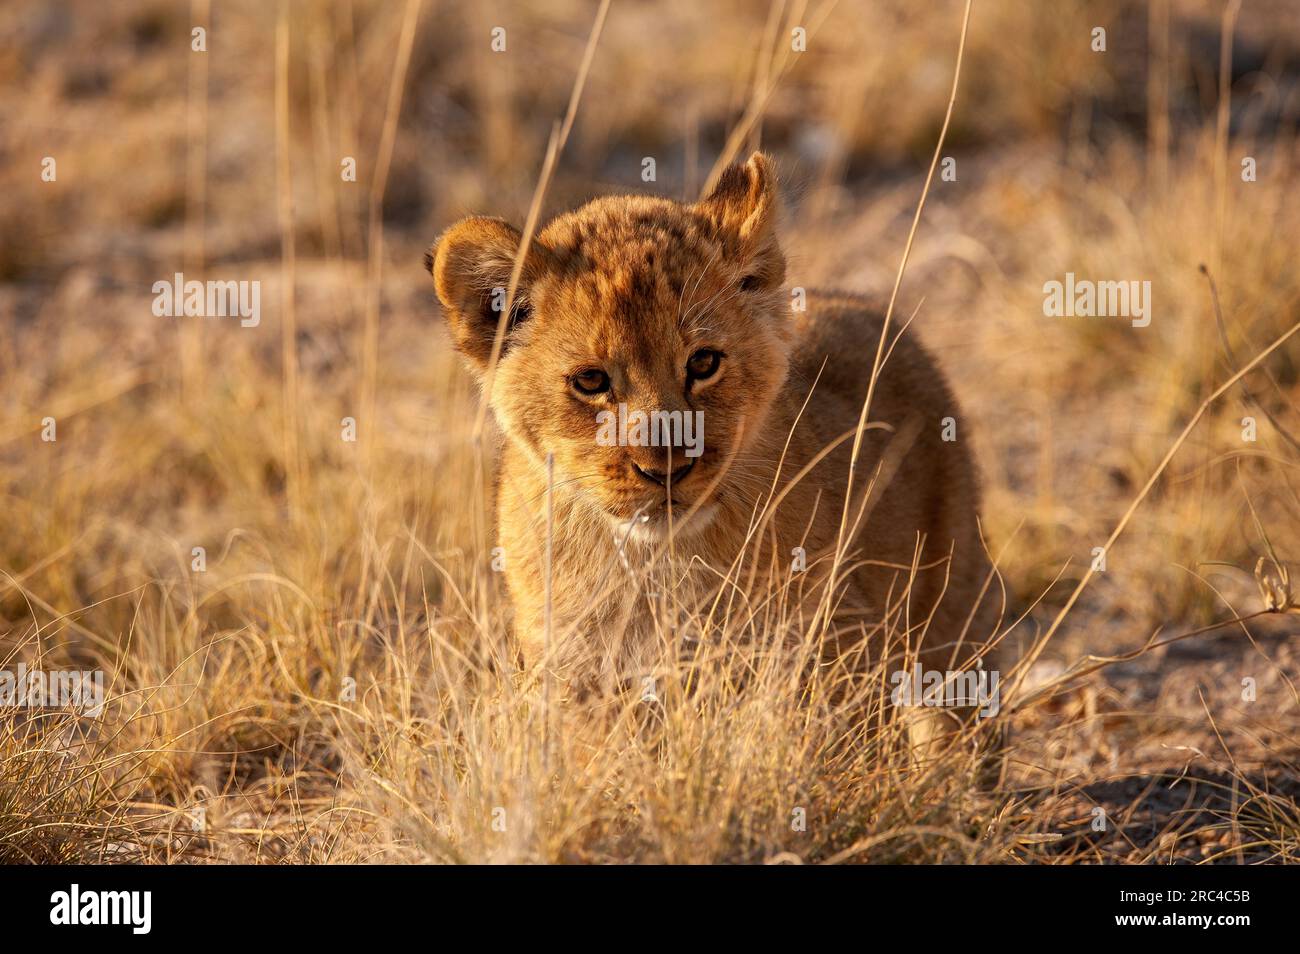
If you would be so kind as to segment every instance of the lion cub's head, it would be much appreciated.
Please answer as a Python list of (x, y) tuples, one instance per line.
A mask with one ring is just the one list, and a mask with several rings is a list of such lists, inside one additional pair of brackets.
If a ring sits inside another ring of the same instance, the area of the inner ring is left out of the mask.
[[(727, 494), (727, 459), (744, 450), (763, 423), (787, 372), (791, 321), (782, 288), (786, 263), (774, 237), (775, 183), (769, 160), (756, 153), (744, 165), (729, 168), (710, 197), (693, 205), (646, 197), (602, 198), (560, 217), (541, 229), (528, 249), (488, 398), (502, 428), (540, 464), (553, 452), (557, 482), (618, 524), (635, 520), (640, 533), (658, 536), (670, 499), (676, 520), (700, 502), (692, 527), (706, 526), (714, 510), (704, 493)], [(521, 233), (499, 219), (473, 217), (450, 227), (427, 259), (456, 344), (480, 379), (486, 378)]]

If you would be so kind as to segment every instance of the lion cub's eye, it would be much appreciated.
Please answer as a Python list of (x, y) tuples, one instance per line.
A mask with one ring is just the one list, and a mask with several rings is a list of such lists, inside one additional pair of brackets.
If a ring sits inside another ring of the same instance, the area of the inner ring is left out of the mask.
[(590, 396), (600, 394), (609, 390), (610, 384), (610, 379), (604, 371), (597, 369), (585, 369), (571, 376), (570, 381), (573, 388), (581, 394)]
[(723, 356), (721, 352), (711, 349), (700, 349), (691, 355), (687, 363), (687, 373), (688, 381), (701, 381), (706, 380), (714, 376), (718, 370)]
[(761, 278), (757, 275), (752, 274), (744, 276), (739, 283), (739, 287), (741, 291), (749, 291), (756, 290), (761, 285)]

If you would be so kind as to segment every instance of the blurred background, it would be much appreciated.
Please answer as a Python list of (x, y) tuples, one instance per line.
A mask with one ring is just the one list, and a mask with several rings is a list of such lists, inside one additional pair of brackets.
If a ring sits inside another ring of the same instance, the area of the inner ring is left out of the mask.
[[(121, 692), (164, 685), (130, 744), (149, 748), (127, 800), (161, 810), (216, 796), (276, 797), (299, 771), (336, 777), (338, 740), (319, 735), (307, 697), (372, 655), (405, 622), (437, 615), (451, 632), (505, 631), (497, 584), (480, 566), (492, 530), (484, 480), (491, 452), (473, 440), (477, 398), (449, 347), (421, 256), (440, 231), (465, 214), (496, 214), (523, 225), (555, 124), (564, 116), (599, 4), (593, 1), (172, 0), (9, 0), (0, 16), (0, 658), (107, 667)], [(954, 175), (934, 179), (896, 308), (953, 378), (985, 476), (985, 528), (1029, 633), (1051, 617), (1200, 403), (1299, 318), (1297, 124), (1300, 113), (1300, 7), (1288, 0), (976, 1), (944, 155)], [(599, 39), (574, 124), (543, 202), (544, 217), (603, 193), (632, 192), (693, 199), (726, 152), (771, 151), (781, 171), (790, 283), (888, 296), (948, 103), (964, 4), (877, 0), (614, 0)], [(1292, 339), (1207, 411), (1044, 657), (1047, 667), (1261, 610), (1300, 541), (1300, 340)], [(1089, 722), (1084, 742), (1045, 741), (1041, 758), (1070, 777), (1174, 764), (1215, 749), (1207, 705), (1244, 759), (1295, 777), (1295, 614), (1262, 616), (1109, 670), (1078, 703)], [(1098, 280), (1151, 281), (1151, 323), (1043, 316), (1043, 284), (1069, 273)], [(152, 286), (179, 271), (188, 279), (260, 280), (262, 322), (154, 316)], [(13, 781), (1, 819), (31, 819)], [(1097, 714), (1137, 710), (1143, 718), (1098, 730)], [(1242, 703), (1242, 678), (1253, 679), (1268, 708)], [(339, 438), (343, 418), (357, 420), (358, 442)], [(45, 417), (57, 420), (57, 442), (41, 440)], [(193, 572), (193, 547), (205, 548), (207, 570)]]

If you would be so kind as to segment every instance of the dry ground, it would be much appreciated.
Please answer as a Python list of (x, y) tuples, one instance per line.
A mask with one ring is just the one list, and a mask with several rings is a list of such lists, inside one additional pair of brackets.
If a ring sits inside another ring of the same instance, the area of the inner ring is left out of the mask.
[[(1279, 861), (1300, 857), (1297, 612), (1268, 612), (1256, 573), (1275, 590), (1300, 538), (1300, 337), (1289, 341), (1208, 408), (1034, 664), (1030, 685), (1044, 685), (1086, 655), (1108, 656), (1247, 616), (1103, 668), (1003, 718), (923, 770), (910, 766), (888, 724), (856, 735), (826, 698), (794, 698), (780, 660), (757, 658), (743, 692), (711, 658), (689, 699), (675, 697), (649, 740), (632, 699), (603, 714), (561, 712), (503, 665), (508, 610), (488, 559), (490, 445), (475, 441), (476, 396), (447, 345), (420, 256), (438, 231), (468, 211), (525, 218), (553, 123), (565, 110), (596, 3), (308, 2), (178, 2), (21, 2), (0, 9), (0, 667), (103, 668), (112, 685), (102, 720), (49, 711), (0, 709), (0, 859), (42, 861)], [(1287, 2), (1199, 2), (1051, 4), (977, 0), (946, 148), (958, 177), (933, 183), (897, 307), (953, 376), (985, 474), (987, 537), (1023, 621), (1005, 638), (1025, 654), (1051, 626), (1083, 572), (1203, 401), (1300, 317), (1298, 146), (1300, 17)], [(694, 196), (748, 108), (762, 102), (763, 121), (737, 143), (772, 150), (786, 179), (791, 285), (829, 284), (888, 297), (946, 106), (963, 5), (857, 1), (748, 3), (614, 2), (545, 210), (613, 190)], [(1153, 323), (1043, 317), (1042, 284), (1065, 274), (1152, 282)], [(179, 270), (188, 277), (262, 281), (262, 323), (154, 317), (151, 286)], [(808, 26), (808, 52), (781, 56), (792, 25)], [(726, 629), (712, 634), (719, 656), (745, 652)], [(208, 53), (190, 51), (190, 27), (207, 23)], [(411, 58), (403, 62), (402, 21), (414, 9)], [(490, 52), (490, 29), (507, 27), (507, 52)], [(1089, 49), (1096, 25), (1108, 28), (1107, 53)], [(357, 158), (358, 182), (340, 180), (344, 156)], [(657, 182), (641, 181), (642, 157), (657, 158)], [(608, 731), (591, 752), (585, 716)], [(1216, 281), (1223, 321), (1217, 321), (1204, 263)], [(359, 441), (341, 439), (344, 417), (358, 420)], [(44, 156), (57, 159), (57, 181), (40, 179)], [(1258, 420), (1257, 441), (1242, 440), (1244, 416)], [(57, 441), (40, 439), (44, 417), (56, 418)]]

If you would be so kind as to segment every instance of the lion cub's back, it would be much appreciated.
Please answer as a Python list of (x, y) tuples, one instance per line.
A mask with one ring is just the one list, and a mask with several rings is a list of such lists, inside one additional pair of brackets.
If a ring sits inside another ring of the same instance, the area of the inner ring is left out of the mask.
[[(918, 539), (927, 541), (922, 564), (953, 555), (952, 578), (921, 580), (913, 591), (922, 607), (932, 606), (946, 584), (947, 590), (934, 629), (959, 632), (988, 570), (976, 525), (980, 494), (966, 424), (941, 369), (910, 331), (897, 338), (902, 321), (893, 321), (889, 330), (885, 361), (872, 398), (869, 422), (888, 426), (865, 433), (859, 473), (870, 476), (881, 463), (887, 472), (866, 529), (872, 559), (909, 565)], [(796, 316), (797, 341), (790, 383), (797, 401), (802, 401), (817, 380), (801, 420), (823, 446), (856, 427), (869, 383), (883, 323), (883, 312), (863, 297), (833, 292), (809, 294), (809, 311)], [(819, 472), (839, 487), (852, 441), (850, 437)], [(886, 599), (890, 574), (875, 573), (868, 586), (878, 606)], [(956, 430), (947, 434), (947, 419), (951, 418)]]
[[(833, 421), (833, 427), (855, 427), (864, 400), (881, 335), (885, 306), (865, 297), (837, 291), (811, 291), (806, 312), (796, 313), (796, 342), (790, 383), (803, 396), (818, 381), (808, 410), (816, 409)], [(885, 344), (887, 357), (873, 396), (871, 419), (900, 427), (905, 416), (918, 414), (936, 427), (943, 417), (959, 417), (956, 402), (939, 367), (910, 331), (898, 338), (903, 321), (896, 312)]]

